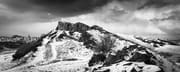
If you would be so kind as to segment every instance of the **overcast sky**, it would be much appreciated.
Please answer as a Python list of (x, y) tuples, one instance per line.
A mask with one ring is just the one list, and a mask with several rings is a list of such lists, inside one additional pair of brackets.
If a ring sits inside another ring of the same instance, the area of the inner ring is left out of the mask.
[(37, 35), (41, 35), (42, 33), (46, 33), (57, 26), (57, 21), (64, 20), (62, 21), (77, 22), (82, 22), (91, 25), (97, 25), (101, 26), (110, 31), (116, 33), (142, 34), (163, 34), (172, 35), (180, 34), (180, 26), (179, 22), (180, 18), (180, 0), (0, 0), (0, 34), (3, 35), (8, 35), (17, 34), (28, 35), (28, 34), (36, 36)]

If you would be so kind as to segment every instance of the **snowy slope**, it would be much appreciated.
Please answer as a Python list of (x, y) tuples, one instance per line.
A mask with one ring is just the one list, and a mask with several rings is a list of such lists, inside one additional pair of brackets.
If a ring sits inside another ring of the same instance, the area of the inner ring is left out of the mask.
[(148, 43), (142, 41), (133, 36), (122, 35), (120, 34), (117, 35), (109, 32), (98, 26), (93, 26), (91, 27), (86, 25), (82, 23), (77, 23), (73, 24), (68, 22), (59, 22), (59, 24), (56, 29), (55, 29), (43, 36), (38, 40), (26, 46), (23, 46), (18, 50), (15, 53), (11, 54), (0, 55), (0, 71), (3, 72), (179, 72), (180, 70), (176, 64), (168, 60), (156, 53), (155, 48), (154, 46)]

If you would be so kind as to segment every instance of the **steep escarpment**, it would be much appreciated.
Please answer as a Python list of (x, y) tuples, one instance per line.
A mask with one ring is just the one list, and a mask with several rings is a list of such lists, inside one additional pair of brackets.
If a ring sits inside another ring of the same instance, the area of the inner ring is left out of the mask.
[[(40, 70), (47, 69), (53, 72), (60, 72), (64, 71), (66, 72), (70, 71), (77, 72), (178, 72), (179, 68), (172, 62), (164, 58), (158, 54), (153, 50), (147, 46), (142, 45), (138, 42), (132, 40), (127, 37), (125, 38), (107, 31), (104, 29), (98, 26), (89, 26), (80, 22), (76, 23), (63, 22), (59, 22), (57, 28), (48, 33), (40, 38), (40, 39), (36, 41), (21, 47), (13, 56), (13, 60), (16, 64), (16, 65), (6, 69), (8, 70), (15, 69), (20, 72), (22, 68), (18, 69), (16, 68), (20, 66), (24, 68), (26, 71), (30, 69), (36, 69)], [(40, 68), (42, 67), (43, 69)]]
[(89, 26), (79, 22), (74, 24), (72, 24), (68, 22), (59, 22), (59, 24), (56, 29), (57, 30), (64, 30), (72, 32), (84, 32), (90, 29), (90, 27)]

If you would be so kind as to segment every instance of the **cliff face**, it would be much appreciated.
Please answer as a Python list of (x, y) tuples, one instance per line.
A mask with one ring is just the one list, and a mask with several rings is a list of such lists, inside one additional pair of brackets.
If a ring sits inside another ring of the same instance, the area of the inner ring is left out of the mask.
[[(59, 22), (59, 24), (55, 30), (53, 30), (39, 39), (37, 41), (22, 47), (13, 55), (14, 60), (19, 62), (22, 63), (29, 63), (32, 65), (42, 66), (49, 65), (49, 64), (61, 62), (61, 66), (57, 65), (59, 68), (57, 69), (61, 69), (64, 67), (68, 68), (70, 66), (76, 66), (76, 64), (82, 63), (84, 64), (80, 67), (81, 72), (89, 71), (87, 72), (174, 72), (179, 70), (176, 66), (176, 65), (164, 58), (159, 55), (154, 51), (149, 48), (129, 39), (125, 38), (109, 32), (98, 26), (89, 26), (82, 23), (75, 23), (63, 22)], [(68, 61), (73, 63), (68, 64), (63, 62), (67, 62)], [(70, 71), (68, 70), (62, 70), (65, 71)], [(77, 68), (75, 67), (70, 67), (73, 68)], [(77, 72), (79, 71), (74, 71)]]
[(65, 22), (59, 22), (57, 27), (56, 30), (64, 30), (74, 32), (78, 31), (76, 32), (84, 32), (90, 29), (90, 27), (89, 26), (79, 22), (80, 23), (71, 24), (73, 23)]
[(103, 29), (103, 28), (96, 25), (90, 26), (87, 25), (79, 22), (77, 23), (71, 24), (73, 23), (65, 22), (60, 22), (62, 21), (58, 22), (58, 26), (57, 26), (56, 30), (64, 30), (72, 32), (85, 32), (89, 30), (98, 30), (102, 32), (106, 32), (107, 31)]

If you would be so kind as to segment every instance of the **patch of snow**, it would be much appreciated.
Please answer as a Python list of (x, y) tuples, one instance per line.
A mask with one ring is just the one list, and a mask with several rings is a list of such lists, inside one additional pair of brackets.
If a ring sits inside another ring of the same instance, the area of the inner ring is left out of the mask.
[(74, 32), (72, 37), (77, 38), (75, 39), (79, 39), (81, 37), (81, 33), (77, 32)]
[(99, 42), (101, 42), (101, 37), (103, 37), (105, 35), (100, 32), (101, 31), (95, 30), (90, 30), (88, 31), (87, 32), (92, 35), (94, 39), (95, 39)]
[(154, 49), (155, 48), (151, 45), (147, 43), (145, 43), (137, 39), (132, 35), (119, 34), (116, 34), (123, 38), (127, 40), (131, 41), (140, 45), (148, 48)]
[(117, 52), (118, 50), (122, 50), (123, 48), (128, 47), (131, 45), (133, 45), (133, 43), (128, 42), (124, 40), (122, 40), (116, 39), (114, 46), (115, 45), (114, 49), (113, 47), (112, 49)]
[(166, 46), (159, 47), (155, 49), (156, 51), (161, 52), (165, 52), (175, 54), (180, 54), (180, 46), (170, 45), (164, 45)]

